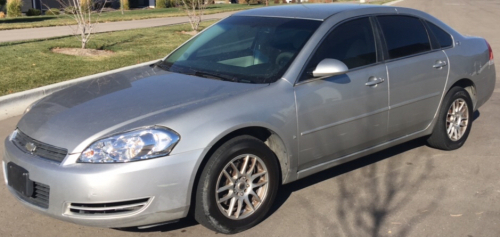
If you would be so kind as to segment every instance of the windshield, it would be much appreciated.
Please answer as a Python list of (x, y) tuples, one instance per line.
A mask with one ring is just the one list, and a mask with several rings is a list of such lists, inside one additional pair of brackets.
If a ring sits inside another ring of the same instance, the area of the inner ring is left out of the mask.
[(162, 64), (162, 68), (170, 71), (215, 79), (252, 83), (270, 83), (280, 79), (288, 67), (310, 37), (322, 22), (319, 21), (296, 19), (263, 17), (233, 16), (218, 23), (197, 36), (171, 54)]

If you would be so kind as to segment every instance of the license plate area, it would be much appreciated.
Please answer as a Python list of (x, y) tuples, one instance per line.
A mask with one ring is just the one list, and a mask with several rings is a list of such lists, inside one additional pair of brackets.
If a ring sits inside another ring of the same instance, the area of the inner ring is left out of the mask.
[(25, 169), (11, 162), (10, 161), (7, 165), (7, 173), (8, 185), (11, 187), (21, 195), (25, 196), (26, 197), (32, 197), (34, 190), (34, 182), (29, 179), (29, 172)]

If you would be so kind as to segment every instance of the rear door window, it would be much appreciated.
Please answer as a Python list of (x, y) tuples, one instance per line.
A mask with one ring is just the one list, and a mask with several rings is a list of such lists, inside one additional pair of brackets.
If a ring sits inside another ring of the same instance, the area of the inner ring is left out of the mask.
[(418, 18), (407, 16), (378, 16), (377, 18), (380, 24), (386, 42), (389, 58), (392, 59), (408, 56), (414, 54), (430, 51), (431, 47), (427, 32), (423, 24)]

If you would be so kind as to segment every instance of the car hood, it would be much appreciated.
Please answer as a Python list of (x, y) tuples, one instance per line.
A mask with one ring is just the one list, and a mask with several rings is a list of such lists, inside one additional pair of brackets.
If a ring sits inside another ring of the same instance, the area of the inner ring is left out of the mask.
[[(82, 142), (92, 136), (112, 127), (119, 131), (128, 124), (134, 122), (139, 118), (145, 118), (159, 111), (165, 111), (183, 108), (198, 103), (206, 104), (212, 100), (218, 100), (267, 86), (269, 84), (251, 84), (222, 81), (168, 72), (155, 68), (144, 66), (97, 78), (89, 81), (83, 82), (62, 90), (42, 99), (33, 106), (29, 112), (24, 115), (18, 124), (19, 130), (32, 138), (47, 144), (67, 149), (71, 151)], [(144, 124), (141, 126), (156, 125), (154, 124)], [(161, 118), (165, 120), (169, 118)]]

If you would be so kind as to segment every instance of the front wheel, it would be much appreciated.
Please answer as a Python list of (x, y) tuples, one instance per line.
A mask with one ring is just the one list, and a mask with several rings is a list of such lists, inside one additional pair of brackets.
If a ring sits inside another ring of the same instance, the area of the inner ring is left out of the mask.
[(460, 148), (465, 142), (471, 129), (473, 117), (473, 105), (469, 93), (461, 87), (453, 87), (446, 95), (439, 113), (438, 120), (433, 131), (433, 132), (427, 141), (430, 146), (436, 148), (444, 150), (452, 150)]
[(277, 160), (274, 154), (262, 141), (250, 136), (239, 136), (228, 141), (218, 148), (209, 159), (201, 174), (196, 192), (195, 219), (201, 224), (208, 228), (221, 233), (232, 234), (251, 228), (262, 220), (269, 210), (275, 198), (279, 184), (278, 167)]

